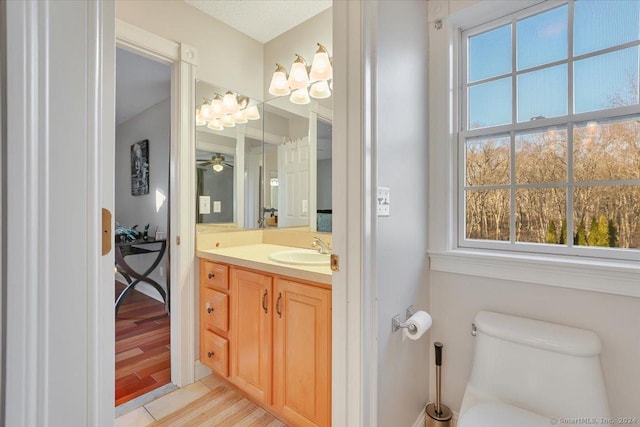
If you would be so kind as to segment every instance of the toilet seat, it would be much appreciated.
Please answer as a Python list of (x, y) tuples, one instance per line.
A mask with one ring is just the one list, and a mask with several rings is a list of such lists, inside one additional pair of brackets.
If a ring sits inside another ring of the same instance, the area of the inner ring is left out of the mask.
[(457, 425), (459, 427), (512, 427), (516, 426), (521, 427), (550, 427), (550, 420), (540, 415), (507, 404), (495, 402), (487, 402), (475, 405), (467, 410), (461, 418)]

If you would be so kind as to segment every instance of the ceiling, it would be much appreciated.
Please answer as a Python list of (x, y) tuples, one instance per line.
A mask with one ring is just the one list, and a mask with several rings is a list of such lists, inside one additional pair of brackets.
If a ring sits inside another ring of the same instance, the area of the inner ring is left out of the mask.
[(188, 4), (235, 29), (264, 44), (332, 6), (332, 0), (183, 0)]
[(169, 66), (157, 62), (118, 48), (116, 52), (116, 125), (119, 125), (170, 96), (170, 87), (171, 71)]

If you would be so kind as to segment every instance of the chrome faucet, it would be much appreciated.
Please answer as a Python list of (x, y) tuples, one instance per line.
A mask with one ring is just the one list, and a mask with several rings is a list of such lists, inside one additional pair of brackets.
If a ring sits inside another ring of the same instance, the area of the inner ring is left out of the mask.
[(331, 246), (327, 243), (322, 240), (318, 237), (314, 237), (313, 239), (312, 246), (313, 248), (317, 248), (318, 253), (323, 254), (327, 254), (331, 253)]

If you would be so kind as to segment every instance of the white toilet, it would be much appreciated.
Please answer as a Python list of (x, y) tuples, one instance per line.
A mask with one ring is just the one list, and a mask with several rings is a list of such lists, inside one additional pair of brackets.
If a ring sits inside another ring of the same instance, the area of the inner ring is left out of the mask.
[(534, 320), (490, 312), (481, 311), (476, 315), (474, 324), (475, 348), (471, 375), (467, 385), (458, 419), (457, 427), (548, 427), (553, 424), (564, 425), (583, 425), (585, 419), (609, 419), (609, 411), (605, 387), (599, 359), (601, 348), (600, 340), (593, 332)]

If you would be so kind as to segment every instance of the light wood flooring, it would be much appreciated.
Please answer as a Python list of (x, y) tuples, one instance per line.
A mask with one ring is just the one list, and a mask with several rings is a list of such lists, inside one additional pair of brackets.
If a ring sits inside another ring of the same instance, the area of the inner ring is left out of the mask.
[[(170, 382), (170, 319), (165, 310), (164, 304), (137, 291), (132, 291), (123, 301), (115, 321), (115, 405), (117, 406), (139, 396), (149, 392)], [(116, 282), (116, 298), (125, 286)]]
[(213, 375), (206, 379), (205, 384), (210, 387), (211, 391), (177, 411), (170, 414), (151, 424), (155, 427), (187, 426), (192, 427), (230, 427), (234, 426), (253, 427), (286, 427), (286, 425), (266, 411), (245, 398), (237, 391)]

